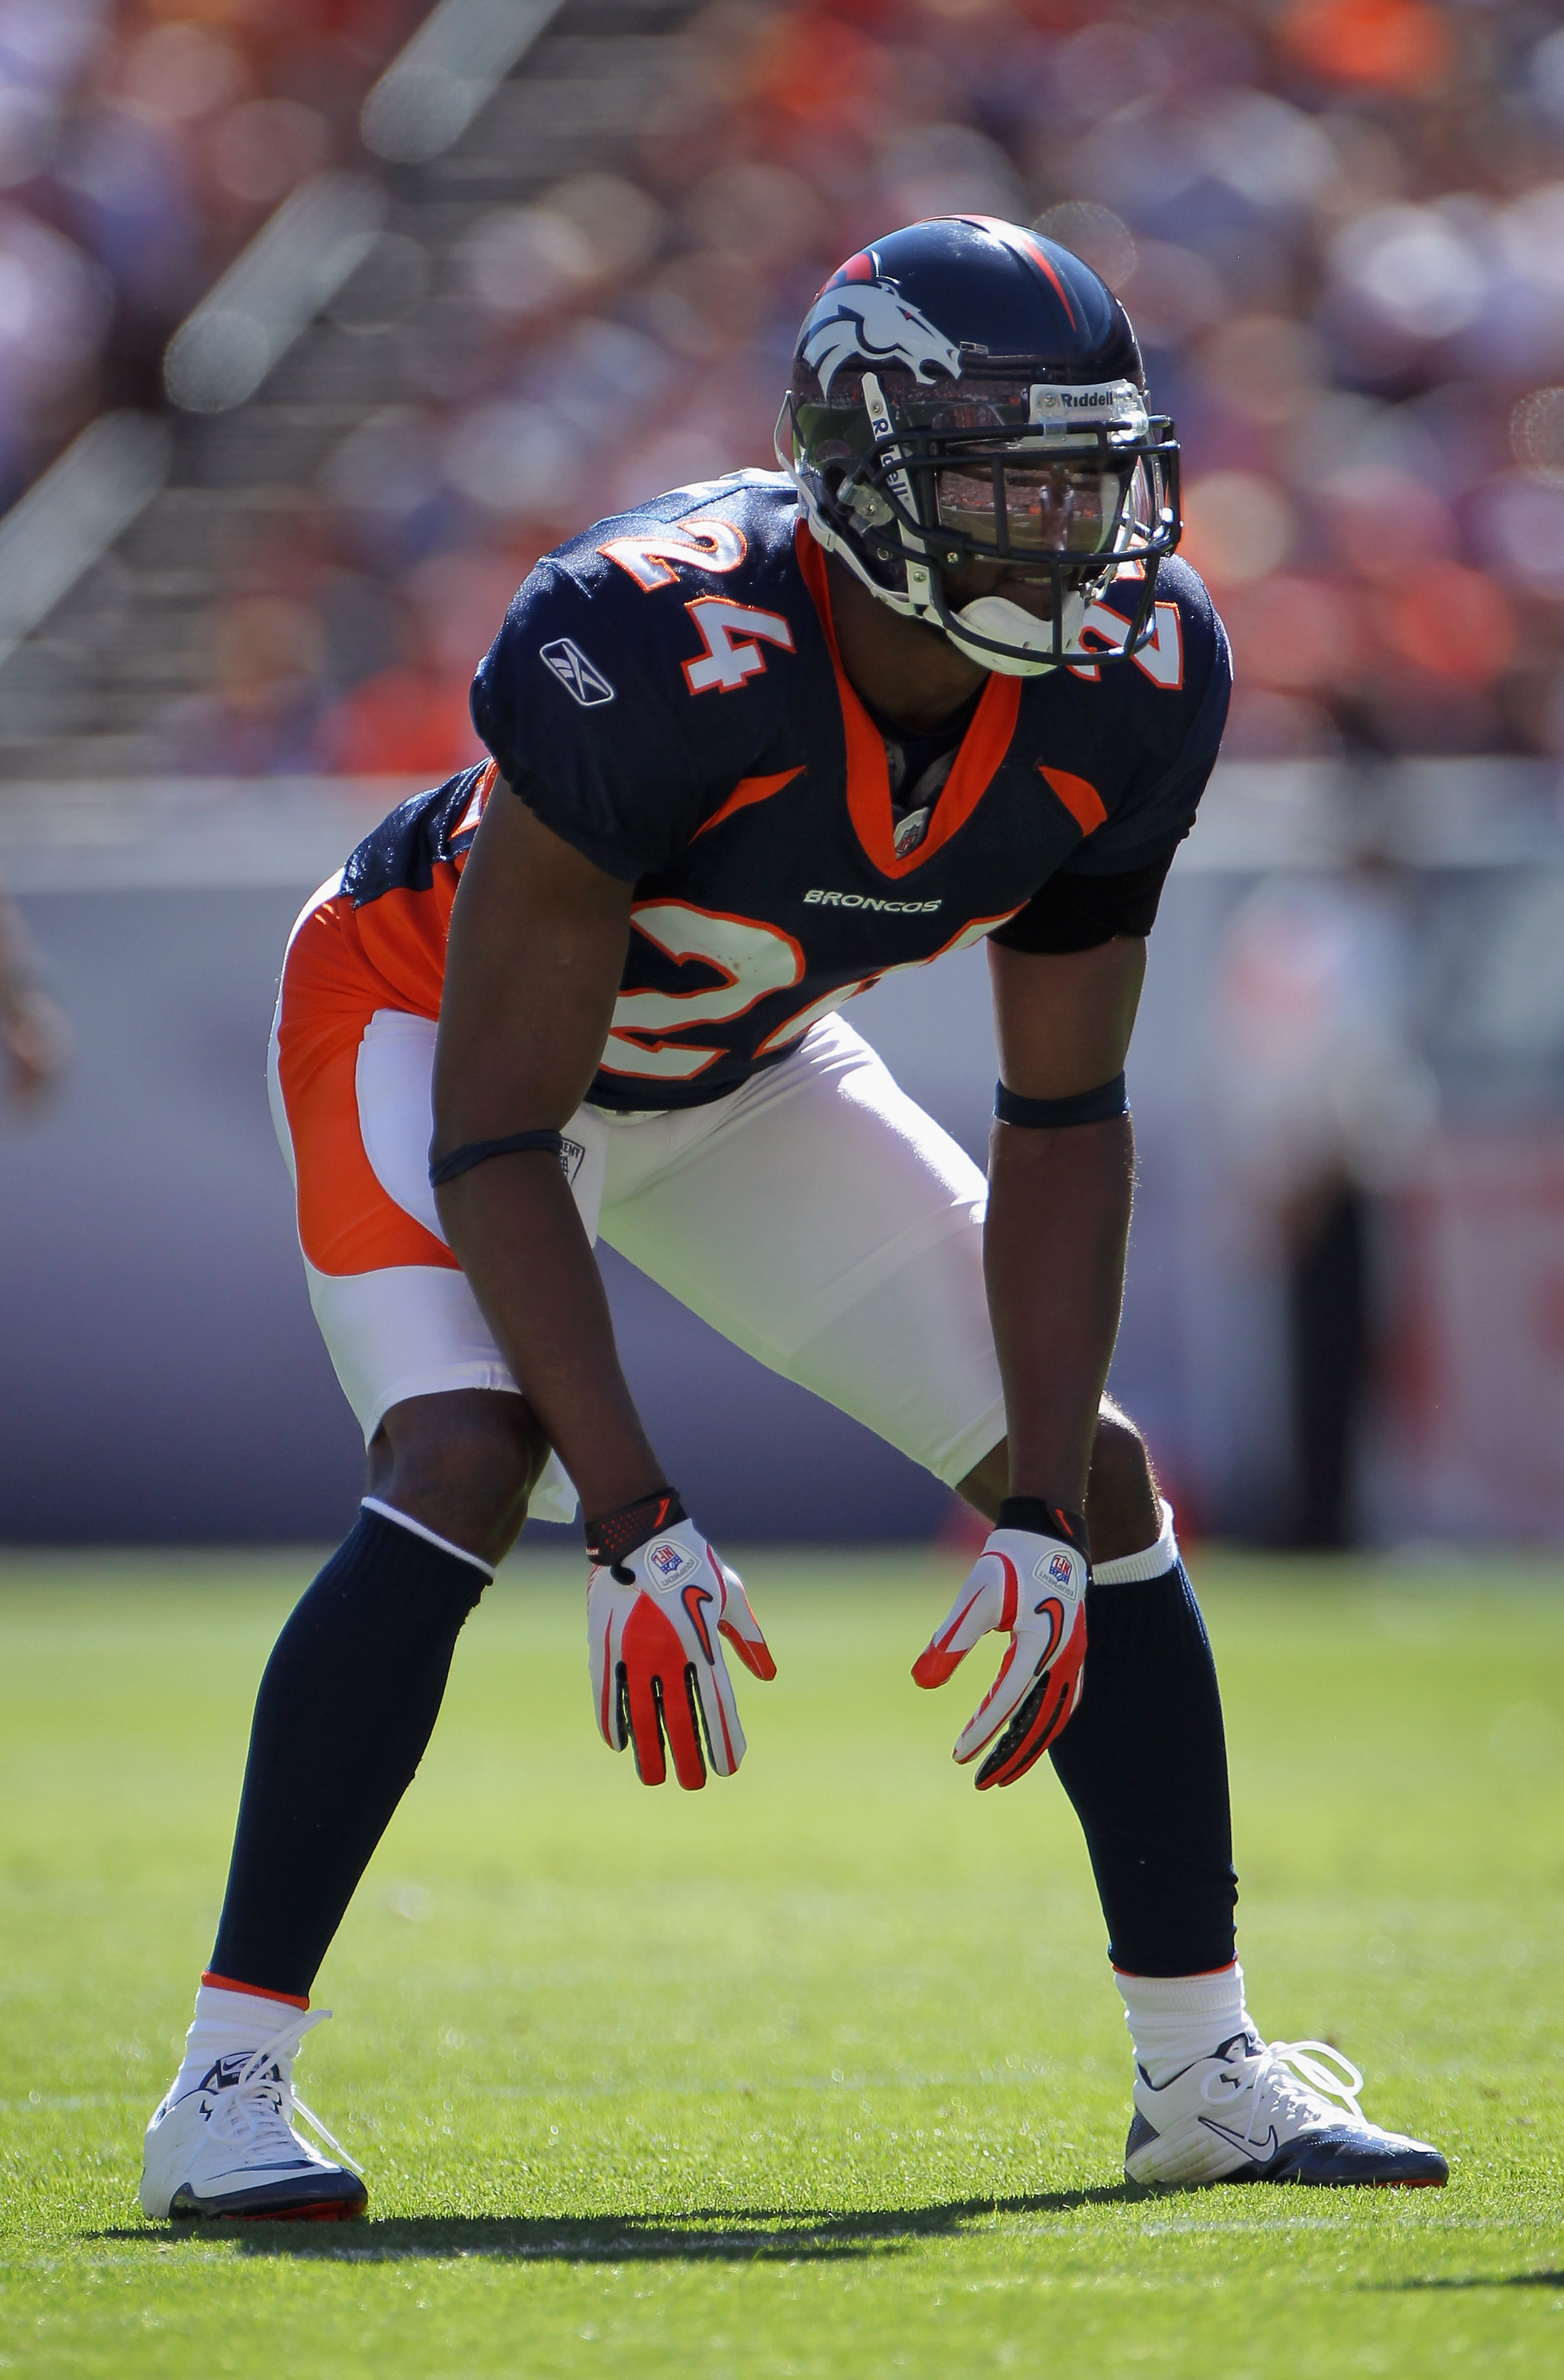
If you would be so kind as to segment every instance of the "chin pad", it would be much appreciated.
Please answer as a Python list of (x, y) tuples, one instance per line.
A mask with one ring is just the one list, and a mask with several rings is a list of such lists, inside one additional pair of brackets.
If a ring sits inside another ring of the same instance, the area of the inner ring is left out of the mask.
[[(959, 650), (985, 669), (1002, 675), (1037, 675), (1054, 666), (1052, 620), (1041, 619), (1004, 597), (989, 595), (974, 600), (954, 615), (956, 625), (946, 626), (945, 633)], [(1076, 654), (1087, 606), (1084, 595), (1073, 590), (1066, 596), (1062, 625), (1063, 658), (1067, 661)], [(964, 625), (979, 636), (1024, 649), (1019, 655), (999, 655), (964, 638), (959, 630)]]

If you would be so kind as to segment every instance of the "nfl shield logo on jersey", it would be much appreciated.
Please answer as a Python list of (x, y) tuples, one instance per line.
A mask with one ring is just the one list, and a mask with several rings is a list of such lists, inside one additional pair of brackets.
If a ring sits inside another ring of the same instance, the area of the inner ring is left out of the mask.
[(563, 637), (540, 647), (540, 658), (581, 707), (592, 707), (614, 701), (616, 689), (570, 637)]

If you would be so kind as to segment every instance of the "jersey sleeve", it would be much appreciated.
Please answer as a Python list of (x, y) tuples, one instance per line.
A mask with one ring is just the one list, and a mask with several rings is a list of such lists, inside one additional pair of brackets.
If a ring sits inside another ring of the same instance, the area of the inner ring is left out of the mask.
[(1067, 862), (991, 940), (1021, 951), (1059, 953), (1096, 947), (1118, 935), (1143, 936), (1152, 930), (1162, 889), (1178, 847), (1190, 831), (1218, 752), (1231, 695), (1232, 665), (1226, 630), (1199, 581), (1185, 573), (1185, 585), (1197, 592), (1197, 601), (1184, 598), (1186, 648), (1192, 665), (1204, 667), (1203, 682), (1189, 690), (1185, 732), (1167, 765), (1151, 768), (1104, 825), (1085, 840)]
[(652, 641), (613, 600), (613, 589), (593, 591), (554, 563), (545, 561), (525, 581), (474, 681), (470, 702), (475, 726), (510, 786), (545, 825), (610, 875), (633, 882), (663, 868), (699, 822), (701, 793), (697, 771)]
[(1002, 946), (1031, 953), (1060, 954), (1092, 949), (1119, 936), (1146, 937), (1154, 925), (1164, 884), (1182, 833), (1178, 834), (1160, 848), (1141, 856), (1139, 865), (1105, 876), (1089, 876), (1062, 869), (1048, 880), (1021, 912), (988, 938)]

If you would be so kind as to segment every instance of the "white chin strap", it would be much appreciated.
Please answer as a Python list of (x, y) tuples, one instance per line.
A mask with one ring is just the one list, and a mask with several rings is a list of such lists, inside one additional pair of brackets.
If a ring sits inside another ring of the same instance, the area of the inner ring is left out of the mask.
[[(1024, 655), (1000, 655), (961, 635), (959, 627), (939, 622), (952, 645), (985, 670), (1000, 674), (1023, 676), (1039, 674), (1055, 666), (1052, 620), (1039, 617), (1003, 597), (990, 595), (975, 600), (954, 614), (955, 620), (979, 636), (1023, 649)], [(1065, 596), (1061, 630), (1062, 657), (1065, 662), (1079, 653), (1079, 639), (1088, 607), (1084, 594), (1073, 589)]]

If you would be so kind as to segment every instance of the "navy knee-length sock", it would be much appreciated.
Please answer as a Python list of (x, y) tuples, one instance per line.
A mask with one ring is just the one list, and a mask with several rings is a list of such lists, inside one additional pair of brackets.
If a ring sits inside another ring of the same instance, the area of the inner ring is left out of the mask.
[(1109, 1957), (1119, 1970), (1146, 1977), (1190, 1976), (1227, 1967), (1234, 1958), (1236, 1898), (1224, 1733), (1217, 1677), (1205, 1625), (1169, 1526), (1154, 1557), (1165, 1565), (1156, 1576), (1133, 1575), (1152, 1563), (1152, 1554), (1106, 1565), (1107, 1579), (1095, 1575), (1088, 1597), (1088, 1645), (1083, 1702), (1049, 1756), (1083, 1826), (1109, 1934)]
[(228, 1885), (210, 1969), (212, 1977), (304, 1999), (370, 1856), (419, 1764), (440, 1708), (457, 1635), (492, 1575), (488, 1567), (367, 1503), (354, 1530), (309, 1588), (282, 1631), (263, 1675), (256, 1706)]

